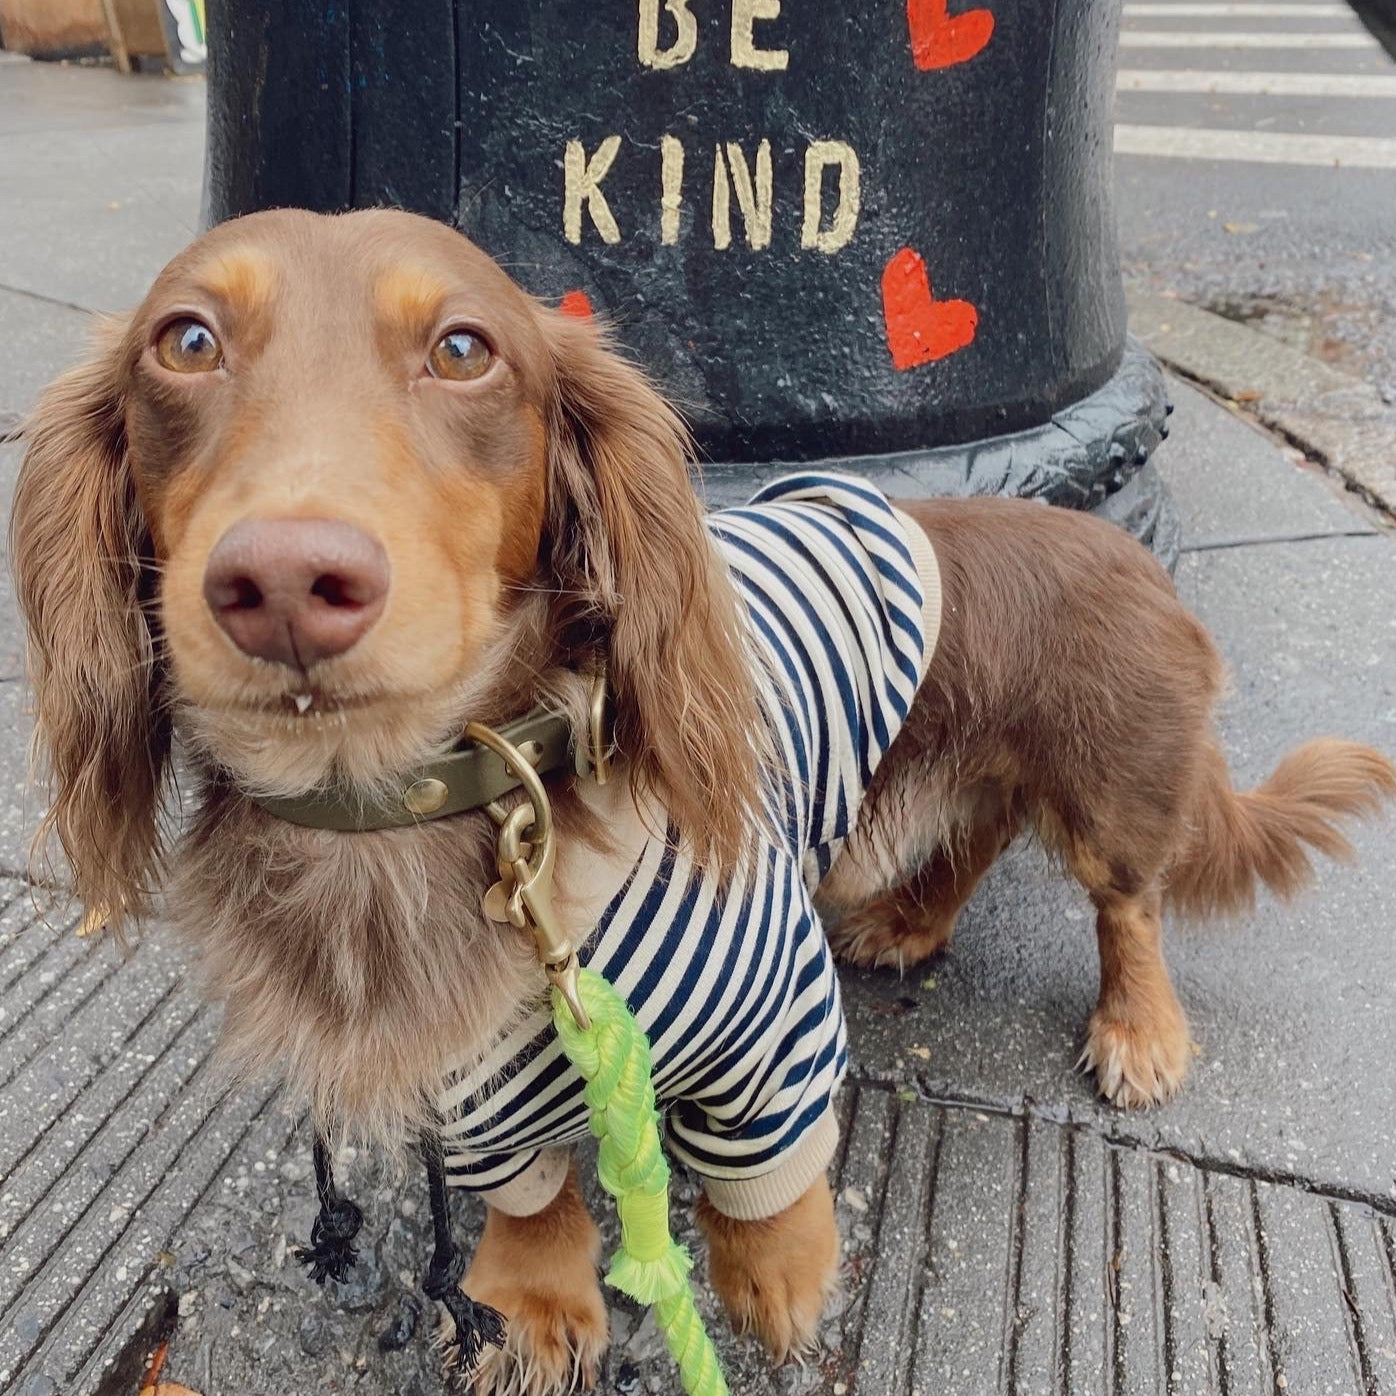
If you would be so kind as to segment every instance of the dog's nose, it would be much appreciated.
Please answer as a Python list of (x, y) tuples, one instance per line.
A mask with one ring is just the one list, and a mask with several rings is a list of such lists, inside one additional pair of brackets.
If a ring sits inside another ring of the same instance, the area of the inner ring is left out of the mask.
[(389, 583), (389, 562), (379, 541), (347, 522), (319, 519), (243, 519), (228, 530), (213, 548), (207, 563), (203, 588), (205, 599), (220, 626), (241, 650), (252, 656), (298, 668), (346, 653), (367, 631), (382, 611)]

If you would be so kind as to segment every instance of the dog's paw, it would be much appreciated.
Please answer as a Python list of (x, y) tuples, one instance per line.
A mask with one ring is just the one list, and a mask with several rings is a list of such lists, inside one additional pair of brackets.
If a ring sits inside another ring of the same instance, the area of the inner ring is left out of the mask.
[(743, 1222), (721, 1216), (704, 1200), (698, 1216), (709, 1244), (709, 1277), (737, 1332), (754, 1332), (777, 1362), (815, 1348), (819, 1318), (837, 1283), (839, 1242), (828, 1185), (821, 1179), (784, 1213), (763, 1221)]
[(1119, 1108), (1141, 1108), (1161, 1104), (1173, 1097), (1180, 1088), (1188, 1070), (1193, 1047), (1182, 1012), (1164, 1015), (1144, 1023), (1125, 1020), (1098, 1009), (1089, 1022), (1086, 1043), (1077, 1067), (1094, 1072), (1100, 1093)]
[(835, 1286), (835, 1273), (820, 1274), (818, 1267), (802, 1272), (783, 1267), (759, 1266), (738, 1275), (729, 1276), (725, 1284), (713, 1279), (735, 1332), (755, 1334), (777, 1363), (808, 1354), (817, 1347), (817, 1328), (822, 1311)]
[(830, 947), (836, 959), (859, 968), (890, 967), (901, 971), (930, 957), (948, 945), (954, 928), (954, 917), (920, 915), (914, 923), (906, 917), (906, 904), (894, 895), (879, 898), (865, 906), (849, 913), (831, 927), (828, 934)]
[(583, 1283), (566, 1288), (536, 1283), (500, 1281), (488, 1282), (467, 1278), (464, 1287), (477, 1302), (488, 1304), (505, 1316), (508, 1326), (504, 1348), (486, 1347), (467, 1387), (473, 1396), (557, 1396), (594, 1387), (608, 1343), (608, 1319), (602, 1292), (593, 1274)]

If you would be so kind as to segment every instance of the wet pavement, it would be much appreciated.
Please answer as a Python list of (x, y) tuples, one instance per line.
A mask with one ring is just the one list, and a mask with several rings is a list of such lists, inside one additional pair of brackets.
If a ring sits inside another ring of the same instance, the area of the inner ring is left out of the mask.
[[(1396, 82), (1396, 61), (1365, 34), (1345, 4), (1214, 4), (1201, 11), (1181, 0), (1157, 0), (1154, 5), (1125, 7), (1122, 33), (1135, 44), (1121, 49), (1117, 119), (1150, 139), (1127, 141), (1117, 157), (1117, 212), (1126, 281), (1136, 289), (1173, 294), (1250, 325), (1371, 382), (1389, 404), (1396, 404)], [(1262, 150), (1256, 161), (1217, 157), (1236, 146)], [(1323, 47), (1337, 37), (1351, 39), (1351, 47)], [(1203, 44), (1176, 47), (1177, 36)]]
[[(1093, 936), (1086, 899), (1027, 846), (1011, 849), (967, 910), (950, 952), (909, 974), (846, 974), (854, 1061), (835, 1187), (847, 1258), (842, 1292), (825, 1316), (820, 1353), (777, 1371), (715, 1320), (733, 1391), (908, 1396), (912, 1393), (1396, 1393), (1396, 977), (1391, 974), (1396, 874), (1389, 824), (1359, 831), (1355, 867), (1324, 869), (1316, 889), (1289, 908), (1268, 902), (1231, 926), (1172, 930), (1167, 952), (1200, 1049), (1183, 1096), (1162, 1110), (1126, 1115), (1103, 1106), (1074, 1068), (1096, 981)], [(0, 1391), (35, 1396), (133, 1395), (154, 1337), (172, 1334), (166, 1374), (207, 1396), (442, 1392), (429, 1309), (416, 1293), (429, 1251), (421, 1180), (384, 1178), (366, 1158), (346, 1163), (348, 1183), (367, 1213), (360, 1270), (336, 1293), (309, 1287), (288, 1250), (307, 1236), (315, 1207), (306, 1128), (268, 1088), (230, 1090), (209, 1059), (217, 1020), (184, 986), (179, 954), (156, 934), (127, 953), (71, 936), (72, 916), (26, 879), (24, 840), (37, 812), (25, 781), (27, 734), (18, 627), (6, 577), (0, 601)], [(1234, 674), (1220, 725), (1237, 783), (1255, 783), (1297, 739), (1331, 730), (1396, 750), (1396, 543), (1378, 522), (1328, 480), (1223, 407), (1179, 384), (1172, 439), (1156, 457), (1185, 518), (1179, 590), (1211, 628)], [(192, 231), (198, 210), (201, 103), (198, 86), (0, 58), (0, 413), (15, 417), (74, 351), (90, 312), (125, 305)], [(676, 1389), (654, 1325), (618, 1301), (602, 1388), (627, 1395)], [(679, 1179), (676, 1216), (688, 1235), (692, 1180)], [(456, 1198), (460, 1236), (474, 1234), (479, 1209)], [(5, 499), (19, 459), (14, 446), (0, 448)], [(715, 1318), (699, 1264), (700, 1304)]]

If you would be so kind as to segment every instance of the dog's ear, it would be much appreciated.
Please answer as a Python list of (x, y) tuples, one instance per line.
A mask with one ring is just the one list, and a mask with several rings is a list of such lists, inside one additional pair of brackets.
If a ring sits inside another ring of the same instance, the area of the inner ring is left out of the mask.
[(549, 534), (551, 562), (564, 606), (578, 607), (600, 624), (616, 714), (616, 739), (638, 790), (652, 791), (663, 800), (679, 833), (700, 863), (724, 871), (738, 860), (760, 806), (760, 754), (766, 746), (737, 598), (708, 533), (688, 471), (689, 440), (682, 422), (639, 369), (618, 355), (594, 323), (545, 311), (557, 385), (550, 424)]
[(159, 808), (169, 753), (170, 725), (160, 700), (158, 640), (149, 617), (150, 546), (126, 450), (120, 382), (124, 333), (119, 322), (104, 322), (98, 329), (92, 357), (51, 384), (20, 433), (26, 444), (10, 525), (11, 565), (28, 635), (29, 673), (35, 696), (37, 764), (47, 772), (51, 801), (33, 846), (38, 858), (56, 833), (71, 867), (74, 890), (92, 917), (103, 913), (114, 930), (145, 912), (157, 876)]

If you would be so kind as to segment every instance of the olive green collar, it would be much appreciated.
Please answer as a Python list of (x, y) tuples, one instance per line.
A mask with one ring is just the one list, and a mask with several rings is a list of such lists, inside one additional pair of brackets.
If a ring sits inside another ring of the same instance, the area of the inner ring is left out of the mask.
[[(397, 794), (370, 802), (360, 792), (327, 790), (289, 798), (262, 798), (255, 802), (274, 816), (305, 827), (343, 832), (362, 832), (409, 826), (485, 807), (521, 785), (494, 751), (476, 742), (463, 742), (448, 754), (405, 771), (397, 782)], [(593, 751), (606, 752), (601, 727), (603, 716), (599, 699), (594, 705), (590, 751), (576, 742), (571, 724), (561, 716), (540, 707), (498, 730), (501, 736), (528, 755), (540, 776), (563, 770), (583, 775), (596, 770)]]

